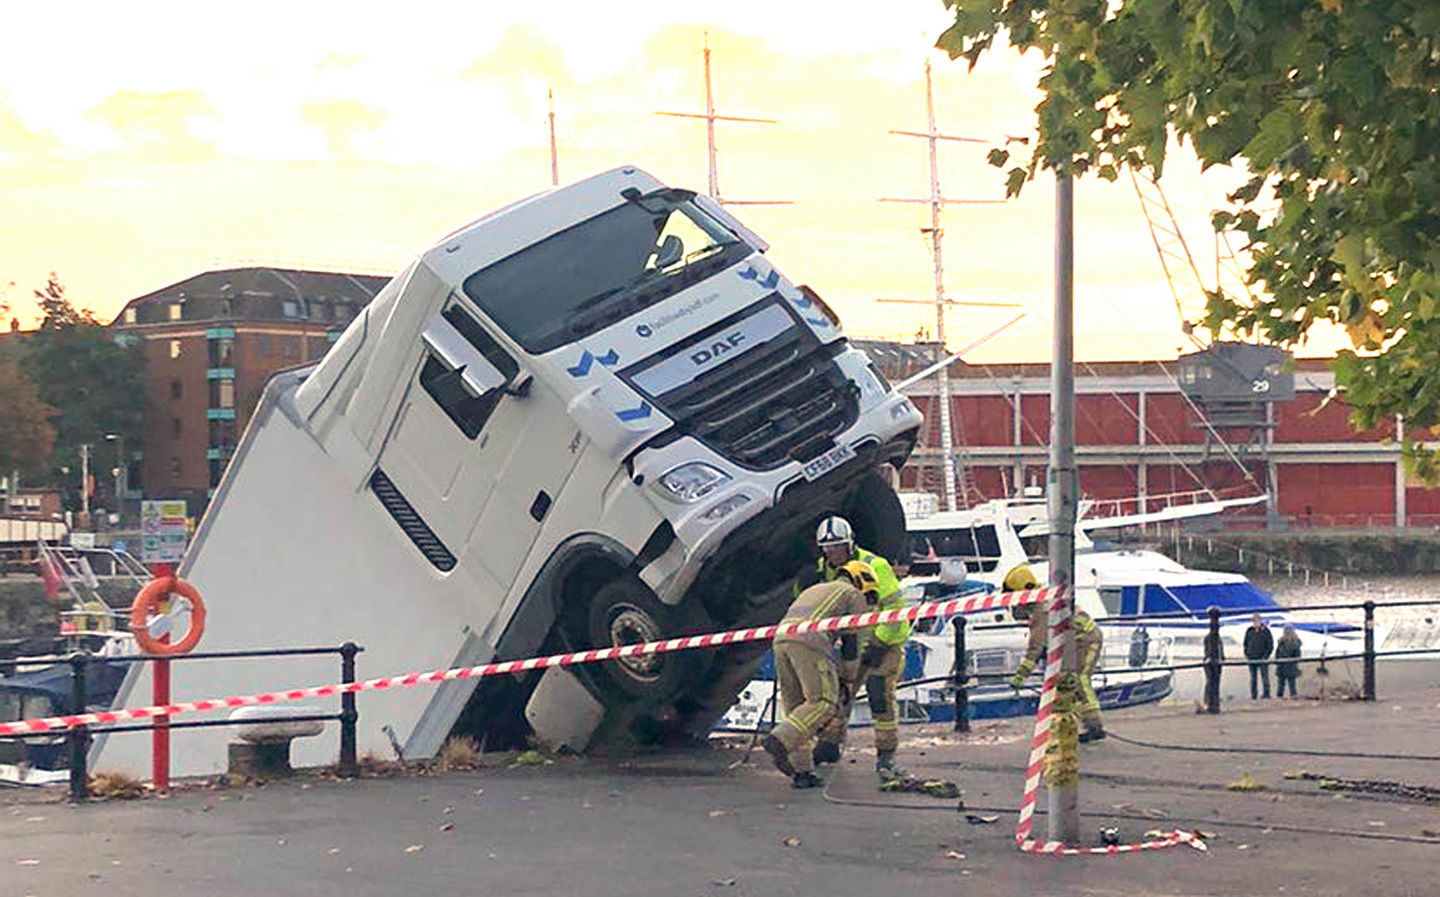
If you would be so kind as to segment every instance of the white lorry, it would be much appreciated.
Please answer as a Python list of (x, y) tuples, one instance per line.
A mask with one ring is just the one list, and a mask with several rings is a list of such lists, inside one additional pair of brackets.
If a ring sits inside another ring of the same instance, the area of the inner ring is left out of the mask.
[[(362, 679), (775, 622), (788, 604), (792, 578), (813, 556), (813, 525), (831, 512), (850, 516), (862, 545), (895, 554), (904, 546), (904, 514), (881, 468), (903, 464), (917, 437), (921, 416), (844, 337), (837, 317), (813, 291), (791, 284), (763, 257), (766, 244), (708, 197), (666, 186), (636, 167), (623, 167), (504, 206), (445, 238), (392, 281), (316, 365), (273, 377), (179, 571), (203, 593), (210, 616), (201, 651), (358, 642)], [(359, 751), (424, 759), (458, 731), (496, 747), (529, 738), (578, 751), (602, 741), (704, 736), (750, 676), (763, 644), (679, 654), (360, 695)], [(334, 681), (335, 661), (269, 659), (182, 662), (174, 670), (174, 700), (239, 694)], [(173, 735), (176, 775), (223, 769), (223, 730), (198, 729)], [(334, 726), (324, 737), (295, 745), (297, 762), (334, 762)], [(131, 749), (102, 749), (97, 769), (138, 764), (148, 742), (137, 736)], [(140, 671), (125, 703), (147, 702)]]

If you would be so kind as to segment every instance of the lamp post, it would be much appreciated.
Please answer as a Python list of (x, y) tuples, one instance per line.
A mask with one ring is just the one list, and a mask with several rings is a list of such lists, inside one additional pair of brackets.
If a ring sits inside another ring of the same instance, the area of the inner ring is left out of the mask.
[(128, 466), (125, 454), (125, 438), (122, 434), (108, 433), (103, 437), (108, 441), (116, 442), (116, 465), (114, 469), (115, 510), (123, 522), (125, 494), (128, 490)]
[(90, 510), (90, 480), (89, 465), (91, 445), (87, 443), (80, 446), (81, 461), (82, 467), (81, 472), (82, 484), (82, 512), (88, 525)]

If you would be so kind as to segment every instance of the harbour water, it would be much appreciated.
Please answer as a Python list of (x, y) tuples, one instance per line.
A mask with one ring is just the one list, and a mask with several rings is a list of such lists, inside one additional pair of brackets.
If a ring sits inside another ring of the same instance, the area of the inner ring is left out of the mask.
[[(1376, 602), (1375, 623), (1378, 634), (1395, 625), (1409, 622), (1440, 625), (1440, 575), (1366, 576), (1330, 574), (1328, 583), (1323, 574), (1312, 573), (1307, 583), (1303, 576), (1254, 576), (1253, 581), (1301, 619), (1338, 621), (1358, 625), (1364, 621), (1363, 603), (1368, 600)], [(1360, 694), (1364, 665), (1359, 658), (1304, 662), (1298, 686), (1301, 700), (1344, 700)], [(1221, 703), (1249, 702), (1249, 675), (1241, 656), (1227, 656), (1221, 682)], [(1434, 655), (1381, 661), (1382, 690), (1384, 679), (1398, 675), (1428, 677), (1432, 672), (1440, 674)], [(1176, 671), (1173, 692), (1166, 703), (1197, 703), (1203, 699), (1204, 671), (1193, 669)], [(1333, 605), (1353, 605), (1340, 609)]]
[[(1257, 586), (1272, 594), (1281, 605), (1299, 611), (1309, 607), (1351, 603), (1356, 607), (1312, 612), (1305, 615), (1317, 617), (1326, 616), (1348, 622), (1359, 622), (1363, 620), (1362, 604), (1369, 599), (1376, 603), (1376, 624), (1382, 626), (1403, 620), (1431, 618), (1440, 621), (1440, 575), (1352, 575), (1311, 573), (1308, 580), (1303, 576), (1252, 576)], [(1420, 605), (1390, 606), (1399, 602), (1429, 602)]]

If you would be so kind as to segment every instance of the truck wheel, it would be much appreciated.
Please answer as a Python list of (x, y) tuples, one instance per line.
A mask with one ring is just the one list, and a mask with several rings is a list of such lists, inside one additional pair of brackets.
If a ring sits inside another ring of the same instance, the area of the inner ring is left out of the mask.
[[(589, 640), (593, 648), (605, 648), (656, 641), (706, 631), (700, 614), (688, 614), (664, 604), (637, 576), (627, 575), (604, 585), (592, 599), (588, 618)], [(624, 658), (606, 663), (601, 667), (607, 679), (624, 694), (656, 702), (668, 700), (695, 681), (703, 672), (709, 653), (693, 650)]]
[(893, 565), (908, 565), (911, 559), (908, 550), (904, 509), (898, 497), (878, 471), (872, 470), (864, 476), (844, 504), (844, 513), (855, 528), (856, 544), (883, 557)]

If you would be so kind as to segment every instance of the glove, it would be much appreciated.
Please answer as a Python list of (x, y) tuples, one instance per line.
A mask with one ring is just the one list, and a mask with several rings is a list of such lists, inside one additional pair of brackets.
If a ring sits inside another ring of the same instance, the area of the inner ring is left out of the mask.
[(859, 660), (861, 668), (874, 668), (879, 667), (883, 660), (886, 651), (885, 647), (877, 643), (870, 643), (860, 654)]

